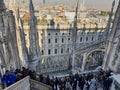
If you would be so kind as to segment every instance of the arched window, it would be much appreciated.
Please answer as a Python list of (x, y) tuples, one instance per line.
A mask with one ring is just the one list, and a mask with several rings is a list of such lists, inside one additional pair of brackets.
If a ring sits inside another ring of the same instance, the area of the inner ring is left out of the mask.
[(63, 48), (61, 48), (61, 53), (63, 53)]
[(94, 39), (94, 37), (92, 37), (92, 42)]
[(49, 48), (48, 50), (48, 55), (50, 55), (51, 54), (51, 50)]
[(57, 39), (55, 39), (55, 43), (57, 43)]
[(62, 43), (64, 43), (64, 38), (62, 38)]
[(49, 38), (48, 41), (49, 45), (51, 42), (51, 40)]
[(69, 52), (69, 48), (67, 48), (67, 52)]
[(42, 50), (42, 55), (44, 55), (44, 50)]
[(82, 36), (80, 39), (80, 42), (82, 42)]
[(86, 37), (86, 41), (88, 41), (88, 37)]
[(57, 49), (55, 49), (54, 53), (57, 54)]

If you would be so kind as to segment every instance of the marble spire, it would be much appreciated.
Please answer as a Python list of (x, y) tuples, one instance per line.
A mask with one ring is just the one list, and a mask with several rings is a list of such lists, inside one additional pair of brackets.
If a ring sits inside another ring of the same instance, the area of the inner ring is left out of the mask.
[(29, 50), (29, 60), (30, 58), (29, 62), (30, 61), (29, 65), (30, 63), (29, 68), (36, 71), (36, 68), (38, 63), (40, 59), (40, 51), (39, 43), (38, 40), (39, 42), (38, 37), (37, 25), (36, 27), (37, 23), (37, 19), (35, 15), (35, 12), (32, 0), (30, 0), (29, 8), (30, 16), (29, 24), (30, 28), (28, 29), (30, 29), (29, 34), (30, 45)]
[(15, 18), (12, 11), (6, 10), (5, 4), (4, 4), (3, 0), (0, 0), (0, 34), (1, 32), (0, 38), (1, 36), (0, 41), (2, 41), (2, 43), (0, 43), (0, 48), (3, 48), (1, 49), (0, 50), (2, 50), (3, 55), (6, 67), (6, 69), (9, 69), (7, 70), (12, 69), (21, 68), (20, 60), (19, 58), (18, 49), (16, 35), (16, 27)]
[(74, 20), (74, 25), (72, 31), (72, 50), (73, 48), (72, 53), (72, 64), (71, 62), (72, 68), (72, 73), (74, 71), (75, 61), (75, 50), (76, 46), (77, 32), (77, 18), (78, 12), (79, 0), (76, 0), (76, 10)]
[(112, 21), (112, 17), (114, 12), (113, 13), (115, 5), (115, 0), (114, 0), (112, 4), (111, 13), (110, 11), (108, 22), (106, 28), (105, 35), (104, 35), (106, 40), (107, 38), (108, 40), (108, 35), (110, 31)]
[(18, 43), (19, 47), (18, 45), (20, 59), (21, 61), (21, 65), (24, 67), (28, 68), (28, 53), (26, 45), (25, 36), (23, 25), (23, 23), (20, 17), (19, 11), (19, 7), (17, 11), (18, 12), (17, 15), (18, 31), (18, 39), (19, 37)]
[(75, 49), (75, 45), (77, 36), (77, 24), (78, 12), (79, 0), (77, 0), (76, 6), (76, 10), (74, 20), (73, 33), (72, 31), (73, 35), (73, 41), (74, 47)]
[[(119, 29), (120, 25), (120, 0), (119, 1), (118, 6), (115, 14), (114, 19), (112, 26), (112, 28), (109, 33), (108, 36), (108, 41), (106, 47), (107, 45), (105, 56), (104, 58), (103, 69), (105, 69), (109, 67), (110, 69), (116, 72), (119, 71), (120, 72), (119, 68), (117, 67), (120, 66), (120, 62), (119, 64), (120, 60), (120, 50), (119, 52), (120, 46), (119, 48), (120, 40), (120, 27)], [(116, 2), (113, 2), (113, 7), (115, 3)]]

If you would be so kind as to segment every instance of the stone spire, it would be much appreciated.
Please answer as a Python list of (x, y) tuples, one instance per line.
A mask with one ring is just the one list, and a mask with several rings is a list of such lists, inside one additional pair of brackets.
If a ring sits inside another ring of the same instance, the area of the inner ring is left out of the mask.
[(112, 29), (109, 34), (110, 38), (109, 36), (108, 38), (111, 42), (115, 36), (119, 34), (120, 34), (118, 31), (119, 31), (117, 27), (120, 25), (119, 21), (120, 23), (119, 18), (120, 20), (120, 0), (119, 1), (119, 2), (115, 15), (114, 21), (112, 27)]
[(78, 10), (79, 0), (76, 0), (76, 10), (74, 20), (74, 25), (72, 31), (72, 50), (73, 48), (72, 53), (72, 65), (71, 63), (72, 67), (72, 71), (74, 74), (74, 65), (75, 59), (74, 61), (75, 57), (75, 50), (76, 46), (77, 32), (77, 22)]
[(37, 71), (36, 70), (36, 68), (40, 59), (40, 49), (38, 40), (38, 36), (37, 25), (36, 27), (37, 23), (37, 19), (35, 15), (35, 12), (32, 0), (30, 0), (29, 9), (30, 15), (30, 19), (29, 23), (30, 27), (29, 36), (30, 43), (29, 52), (30, 66), (29, 65), (30, 69)]
[[(3, 48), (2, 52), (3, 51), (4, 60), (6, 64), (6, 68), (9, 69), (15, 68), (13, 69), (20, 68), (21, 66), (19, 57), (18, 50), (16, 35), (16, 28), (15, 19), (12, 11), (6, 11), (4, 12), (0, 12), (1, 13), (0, 16), (0, 29), (1, 27), (0, 31), (1, 35), (0, 34), (0, 38), (1, 36), (0, 41), (2, 40), (2, 43), (0, 44), (0, 48)], [(1, 0), (0, 5), (0, 7), (2, 11), (5, 10), (5, 6), (3, 0)]]
[[(119, 48), (120, 38), (120, 27), (119, 29), (120, 25), (120, 0), (119, 1), (119, 3), (115, 14), (114, 21), (112, 25), (112, 29), (111, 29), (108, 37), (108, 41), (107, 45), (106, 52), (104, 59), (103, 68), (105, 69), (109, 67), (110, 69), (117, 72), (118, 68), (119, 64), (120, 65), (119, 61), (120, 63), (120, 58), (119, 60), (120, 56), (120, 51), (119, 50), (120, 46)], [(114, 1), (113, 5), (114, 7), (114, 3), (115, 3)]]
[(29, 8), (30, 16), (32, 19), (35, 18), (35, 12), (32, 0), (30, 0)]
[(19, 11), (19, 7), (17, 11), (18, 12), (17, 17), (18, 15), (17, 19), (18, 23), (17, 21), (18, 25), (18, 38), (19, 38), (18, 43), (19, 47), (18, 45), (19, 53), (20, 57), (22, 66), (28, 68), (28, 53), (26, 45), (25, 36), (23, 27), (23, 23), (20, 17)]
[(76, 10), (74, 19), (74, 23), (73, 28), (72, 35), (74, 47), (75, 49), (75, 45), (77, 36), (77, 22), (78, 14), (78, 10), (79, 0), (77, 0), (77, 4), (76, 2), (77, 6), (76, 4)]
[(111, 13), (110, 11), (108, 22), (106, 27), (105, 36), (104, 34), (106, 40), (107, 38), (108, 40), (108, 35), (110, 30), (112, 19), (114, 8), (115, 4), (115, 0), (114, 0), (112, 4)]
[(2, 11), (6, 9), (5, 5), (3, 0), (0, 0), (0, 11)]

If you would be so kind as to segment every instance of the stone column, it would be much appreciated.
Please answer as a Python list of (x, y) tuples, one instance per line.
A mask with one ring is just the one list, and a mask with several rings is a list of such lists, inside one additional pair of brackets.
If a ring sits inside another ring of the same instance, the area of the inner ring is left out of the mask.
[(82, 67), (81, 71), (84, 71), (85, 70), (85, 66), (87, 57), (87, 53), (84, 53), (83, 56), (83, 60)]

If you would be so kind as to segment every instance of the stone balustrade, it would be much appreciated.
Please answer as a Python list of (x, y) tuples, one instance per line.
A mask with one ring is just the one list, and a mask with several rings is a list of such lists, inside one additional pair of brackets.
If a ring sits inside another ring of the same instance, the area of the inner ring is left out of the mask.
[(30, 82), (30, 84), (31, 90), (52, 90), (52, 87), (49, 86), (40, 82), (36, 81), (31, 79)]
[(8, 87), (3, 90), (52, 90), (52, 87), (49, 86), (40, 82), (30, 79), (29, 77), (30, 76), (26, 77), (23, 79)]
[(8, 87), (3, 90), (30, 90), (30, 84), (29, 77), (30, 76), (26, 77), (23, 79)]

